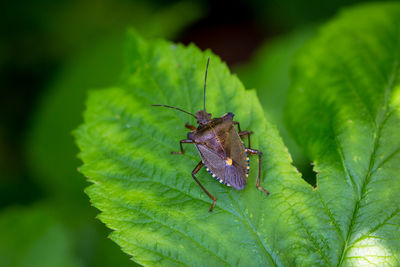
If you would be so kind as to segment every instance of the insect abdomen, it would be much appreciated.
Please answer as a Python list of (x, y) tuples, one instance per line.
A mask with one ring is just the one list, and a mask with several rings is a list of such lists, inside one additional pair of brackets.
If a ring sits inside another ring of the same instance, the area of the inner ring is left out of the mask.
[(207, 172), (214, 178), (221, 183), (228, 186), (232, 186), (231, 185), (222, 179), (218, 177), (218, 176), (211, 172), (211, 171), (207, 166), (206, 168)]

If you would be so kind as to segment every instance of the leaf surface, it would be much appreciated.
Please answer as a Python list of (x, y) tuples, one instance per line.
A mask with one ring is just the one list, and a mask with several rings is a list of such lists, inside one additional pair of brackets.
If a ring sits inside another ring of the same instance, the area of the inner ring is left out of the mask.
[[(145, 265), (246, 265), (250, 263), (254, 265), (280, 265), (294, 261), (302, 246), (288, 248), (289, 240), (298, 236), (298, 225), (284, 223), (305, 215), (307, 208), (295, 215), (292, 209), (294, 201), (311, 202), (311, 189), (290, 164), (290, 158), (275, 128), (267, 121), (254, 91), (246, 91), (240, 82), (217, 57), (208, 52), (204, 53), (194, 46), (185, 47), (160, 40), (147, 42), (132, 34), (128, 45), (129, 63), (126, 75), (126, 82), (123, 86), (90, 93), (84, 124), (76, 132), (77, 140), (81, 150), (80, 156), (86, 164), (80, 169), (95, 184), (86, 189), (94, 205), (103, 211), (99, 218), (115, 231), (111, 236), (128, 253), (134, 256), (134, 260)], [(179, 107), (193, 113), (202, 108), (205, 62), (211, 57), (207, 86), (207, 110), (219, 117), (229, 111), (233, 112), (243, 129), (253, 130), (252, 145), (265, 153), (262, 162), (263, 186), (272, 192), (269, 197), (255, 188), (257, 159), (251, 159), (251, 170), (247, 187), (241, 192), (217, 183), (203, 168), (198, 175), (201, 182), (218, 200), (213, 213), (208, 212), (211, 201), (191, 177), (191, 172), (200, 159), (193, 146), (187, 146), (185, 155), (171, 155), (170, 152), (179, 149), (179, 140), (186, 137), (185, 122), (195, 123), (193, 118), (181, 112), (149, 106), (152, 104), (165, 104)], [(292, 231), (291, 237), (284, 240), (276, 238)], [(277, 214), (271, 215), (270, 210), (275, 210)]]
[(315, 169), (318, 173), (318, 195), (331, 215), (332, 221), (337, 230), (338, 244), (335, 264), (346, 265), (399, 265), (400, 243), (400, 198), (400, 114), (399, 110), (400, 80), (400, 6), (396, 4), (384, 4), (382, 5), (367, 5), (343, 12), (339, 18), (323, 27), (318, 37), (306, 47), (298, 57), (293, 68), (293, 82), (287, 105), (287, 119), (293, 134), (315, 164)]

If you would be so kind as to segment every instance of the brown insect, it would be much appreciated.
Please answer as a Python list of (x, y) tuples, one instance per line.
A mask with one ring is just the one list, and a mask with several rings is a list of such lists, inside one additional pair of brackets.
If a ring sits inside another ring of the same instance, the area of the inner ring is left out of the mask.
[[(260, 186), (261, 164), (261, 160), (262, 152), (251, 148), (250, 136), (253, 132), (245, 131), (241, 131), (239, 122), (233, 120), (234, 114), (229, 112), (219, 118), (211, 118), (212, 114), (206, 112), (205, 104), (207, 73), (210, 58), (208, 58), (205, 75), (203, 110), (199, 110), (196, 115), (178, 108), (166, 105), (152, 105), (159, 106), (175, 109), (188, 114), (197, 119), (198, 128), (192, 125), (187, 124), (184, 126), (192, 131), (187, 134), (187, 139), (180, 140), (180, 152), (170, 152), (173, 154), (184, 154), (184, 150), (182, 144), (190, 143), (195, 145), (199, 153), (202, 160), (197, 165), (192, 172), (192, 177), (209, 197), (214, 201), (210, 208), (210, 213), (216, 204), (216, 199), (200, 182), (196, 177), (196, 175), (203, 165), (207, 171), (219, 182), (232, 187), (238, 190), (242, 190), (246, 185), (250, 167), (249, 162), (248, 154), (257, 154), (259, 166), (257, 182), (256, 187), (268, 195), (270, 193)], [(248, 136), (248, 147), (246, 148), (241, 138)], [(234, 128), (237, 124), (238, 132)]]

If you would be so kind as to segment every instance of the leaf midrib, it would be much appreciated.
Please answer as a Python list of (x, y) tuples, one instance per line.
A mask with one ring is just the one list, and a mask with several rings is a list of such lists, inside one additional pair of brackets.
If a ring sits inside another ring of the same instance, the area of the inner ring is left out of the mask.
[(264, 249), (266, 253), (266, 254), (274, 264), (274, 266), (278, 266), (278, 265), (274, 257), (272, 257), (272, 253), (268, 247), (267, 244), (265, 244), (264, 240), (258, 233), (246, 214), (244, 213), (235, 199), (233, 198), (230, 190), (228, 190), (228, 193), (232, 201), (235, 205), (237, 208), (237, 209), (245, 220), (243, 220), (249, 227), (251, 229), (259, 243)]
[[(232, 197), (231, 192), (228, 188), (228, 193), (233, 202), (236, 206), (238, 211), (240, 212), (243, 219), (242, 221), (246, 223), (249, 228), (253, 233), (258, 241), (260, 246), (264, 249), (265, 253), (270, 259), (274, 264), (274, 266), (278, 266), (278, 264), (275, 259), (276, 258), (272, 257), (272, 253), (268, 247), (267, 244), (265, 244), (264, 240), (258, 233), (248, 217), (241, 209), (239, 205), (236, 200)], [(226, 94), (225, 86), (220, 79), (217, 79), (220, 88), (224, 96), (228, 96), (227, 92)], [(231, 97), (227, 101), (223, 101), (225, 110), (227, 110), (227, 105), (230, 101)], [(249, 94), (249, 92), (245, 92), (245, 94)], [(252, 118), (251, 114), (248, 118)], [(264, 125), (266, 124), (264, 120)], [(254, 113), (249, 113), (252, 114)]]
[[(229, 195), (235, 204), (242, 217), (242, 218), (236, 217), (239, 219), (244, 223), (247, 224), (248, 228), (249, 228), (256, 238), (256, 240), (258, 240), (260, 247), (262, 247), (266, 253), (265, 254), (270, 258), (271, 262), (273, 262), (275, 266), (278, 266), (277, 263), (272, 255), (272, 254), (265, 243), (262, 237), (261, 238), (247, 216), (243, 212), (240, 208), (237, 202), (233, 199), (230, 191), (228, 190)], [(220, 89), (224, 92), (224, 96), (225, 94), (225, 85), (221, 83), (222, 82), (218, 79)], [(233, 214), (234, 213), (227, 211), (229, 210), (225, 210), (226, 212), (231, 214), (232, 216)], [(226, 107), (226, 103), (229, 101), (223, 101), (225, 107)], [(155, 84), (159, 87), (158, 83), (157, 83), (152, 79)], [(188, 95), (188, 90), (187, 86), (185, 86), (187, 93)], [(184, 79), (186, 83), (187, 83), (186, 79)]]

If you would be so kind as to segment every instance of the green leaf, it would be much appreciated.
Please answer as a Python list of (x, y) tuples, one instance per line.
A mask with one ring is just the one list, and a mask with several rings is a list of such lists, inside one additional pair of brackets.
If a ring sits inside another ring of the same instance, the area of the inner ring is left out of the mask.
[[(318, 175), (318, 187), (314, 189), (306, 183), (292, 166), (290, 157), (275, 127), (266, 119), (254, 91), (246, 91), (240, 82), (217, 57), (207, 51), (203, 53), (193, 45), (186, 47), (159, 40), (148, 42), (132, 33), (128, 44), (127, 66), (122, 85), (90, 93), (83, 125), (76, 130), (75, 134), (84, 164), (80, 170), (93, 183), (86, 191), (94, 205), (102, 211), (99, 217), (113, 231), (111, 238), (138, 262), (144, 265), (163, 265), (215, 266), (226, 265), (264, 266), (313, 266), (385, 264), (394, 265), (399, 264), (399, 167), (398, 140), (394, 140), (399, 124), (400, 87), (397, 83), (398, 73), (396, 62), (399, 46), (399, 7), (395, 5), (376, 5), (347, 11), (323, 28), (318, 36), (304, 48), (296, 61), (288, 110), (290, 125), (297, 138), (315, 164)], [(203, 169), (198, 174), (198, 178), (209, 191), (218, 198), (213, 214), (208, 212), (211, 201), (191, 178), (191, 171), (200, 160), (193, 146), (187, 146), (185, 155), (171, 155), (169, 152), (178, 150), (178, 141), (186, 136), (184, 122), (195, 123), (192, 117), (178, 111), (153, 107), (149, 104), (167, 104), (194, 112), (202, 107), (202, 92), (205, 64), (208, 56), (211, 57), (207, 87), (207, 110), (218, 117), (229, 111), (234, 113), (242, 128), (253, 131), (252, 145), (263, 152), (262, 167), (262, 185), (272, 193), (269, 197), (255, 188), (257, 161), (253, 158), (247, 187), (242, 192), (219, 184)], [(378, 117), (374, 124), (368, 122), (371, 111), (363, 113), (374, 106)], [(369, 62), (372, 50), (376, 64)], [(352, 68), (344, 68), (343, 63), (352, 64)], [(375, 80), (381, 76), (381, 85)]]
[[(286, 243), (296, 236), (298, 225), (283, 223), (295, 219), (296, 215), (288, 211), (295, 200), (311, 204), (311, 198), (307, 195), (313, 191), (290, 164), (290, 158), (275, 128), (267, 121), (254, 91), (246, 91), (240, 82), (217, 57), (208, 52), (204, 53), (194, 46), (185, 47), (160, 40), (147, 42), (132, 34), (128, 44), (129, 64), (124, 86), (90, 93), (84, 123), (76, 132), (77, 141), (82, 152), (80, 156), (85, 163), (81, 170), (94, 184), (86, 190), (94, 205), (103, 211), (99, 218), (110, 228), (116, 230), (111, 237), (129, 254), (134, 256), (134, 260), (145, 265), (259, 265), (265, 263), (271, 265), (294, 261), (298, 254), (295, 248), (288, 249)], [(192, 146), (186, 147), (186, 155), (171, 155), (170, 152), (178, 149), (180, 139), (185, 138), (186, 131), (183, 125), (187, 122), (194, 123), (194, 119), (184, 113), (150, 106), (150, 104), (168, 104), (194, 112), (202, 107), (205, 64), (209, 55), (211, 59), (207, 85), (207, 110), (219, 117), (229, 111), (234, 112), (243, 129), (253, 130), (252, 145), (265, 153), (262, 162), (263, 186), (272, 192), (269, 198), (255, 187), (257, 171), (257, 159), (251, 159), (251, 170), (247, 187), (241, 192), (219, 184), (203, 168), (198, 175), (199, 179), (208, 190), (218, 198), (213, 214), (208, 212), (211, 201), (191, 177), (191, 172), (200, 159)], [(275, 238), (291, 232), (291, 237), (281, 241)], [(269, 212), (273, 210), (277, 211), (274, 215)]]
[(318, 188), (317, 193), (331, 217), (331, 222), (337, 228), (334, 264), (347, 265), (400, 265), (400, 138), (400, 4), (382, 4), (380, 5), (368, 5), (345, 11), (335, 20), (322, 28), (318, 37), (311, 42), (301, 52), (294, 65), (292, 78), (293, 82), (287, 103), (287, 119), (293, 134), (315, 164), (315, 169), (318, 173)]
[(9, 208), (0, 214), (0, 260), (1, 266), (8, 267), (16, 266), (21, 267), (48, 267), (58, 266), (62, 267), (83, 266), (82, 262), (79, 261), (74, 253), (73, 246), (74, 244), (69, 232), (57, 218), (53, 215), (51, 210), (45, 205), (41, 204), (27, 208), (17, 207)]

